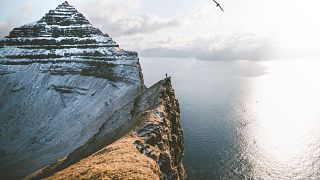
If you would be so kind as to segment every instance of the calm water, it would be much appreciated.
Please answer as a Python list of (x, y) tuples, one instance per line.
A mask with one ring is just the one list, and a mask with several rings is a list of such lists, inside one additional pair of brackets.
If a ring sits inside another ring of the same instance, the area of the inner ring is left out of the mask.
[(263, 62), (237, 61), (224, 62), (220, 61), (201, 61), (188, 59), (140, 58), (146, 84), (149, 86), (165, 76), (166, 71), (172, 78), (175, 90), (180, 102), (182, 114), (182, 121), (185, 134), (185, 156), (184, 163), (189, 179), (316, 179), (320, 179), (320, 62), (314, 61), (267, 61)]

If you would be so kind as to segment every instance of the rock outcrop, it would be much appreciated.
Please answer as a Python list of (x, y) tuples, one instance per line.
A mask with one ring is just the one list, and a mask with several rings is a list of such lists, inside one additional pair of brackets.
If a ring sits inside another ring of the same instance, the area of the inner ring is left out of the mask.
[[(160, 82), (148, 90), (144, 90), (143, 77), (137, 53), (121, 49), (108, 35), (93, 27), (86, 18), (73, 7), (65, 1), (55, 9), (50, 11), (39, 21), (12, 30), (8, 36), (0, 40), (0, 177), (6, 179), (20, 179), (32, 173), (29, 178), (44, 178), (59, 173), (63, 169), (67, 170), (80, 160), (87, 157), (90, 159), (98, 150), (109, 148), (125, 139), (129, 141), (135, 140), (128, 148), (135, 147), (135, 151), (142, 152), (140, 157), (152, 162), (159, 171), (156, 175), (164, 179), (184, 179), (184, 172), (182, 163), (183, 151), (183, 136), (179, 118), (179, 107), (174, 95), (169, 79)], [(157, 121), (151, 122), (142, 116), (152, 111), (159, 113)], [(135, 152), (129, 151), (128, 157), (135, 157)], [(107, 158), (120, 157), (115, 152)], [(120, 140), (116, 141), (131, 131), (131, 133)], [(135, 127), (139, 128), (132, 131)]]
[[(131, 119), (121, 127), (119, 127), (117, 132), (130, 132), (118, 140), (107, 146), (103, 147), (97, 152), (61, 171), (51, 171), (60, 165), (59, 163), (40, 170), (30, 175), (27, 179), (39, 178), (58, 179), (76, 179), (80, 177), (86, 179), (168, 179), (185, 179), (185, 172), (183, 166), (182, 160), (184, 153), (183, 132), (180, 122), (180, 114), (179, 103), (175, 97), (170, 78), (166, 78), (148, 89), (125, 106), (110, 119), (122, 120), (127, 118)], [(100, 144), (100, 145), (107, 140), (105, 133), (110, 126), (104, 125), (88, 144), (77, 151), (82, 153), (84, 149), (89, 149)], [(116, 133), (111, 136), (117, 136)]]

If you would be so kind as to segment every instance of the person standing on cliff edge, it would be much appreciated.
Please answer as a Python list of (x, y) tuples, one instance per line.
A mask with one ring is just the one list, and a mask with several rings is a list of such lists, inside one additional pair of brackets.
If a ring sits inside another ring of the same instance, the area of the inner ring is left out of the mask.
[(167, 77), (167, 72), (165, 75), (166, 79)]

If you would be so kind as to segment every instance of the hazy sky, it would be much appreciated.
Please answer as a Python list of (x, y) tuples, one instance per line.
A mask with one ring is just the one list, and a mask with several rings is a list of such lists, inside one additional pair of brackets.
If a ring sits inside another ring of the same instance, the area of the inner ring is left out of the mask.
[[(195, 57), (200, 59), (217, 60), (250, 59), (254, 60), (267, 59), (283, 59), (320, 58), (320, 24), (318, 19), (320, 15), (320, 3), (316, 0), (307, 0), (303, 1), (291, 0), (219, 0), (226, 12), (222, 12), (209, 0), (69, 0), (70, 4), (76, 7), (80, 12), (84, 14), (91, 23), (115, 39), (123, 48), (137, 51), (144, 56), (185, 57)], [(64, 1), (58, 0), (0, 0), (0, 36), (6, 36), (12, 28), (38, 20), (49, 10), (54, 8)]]

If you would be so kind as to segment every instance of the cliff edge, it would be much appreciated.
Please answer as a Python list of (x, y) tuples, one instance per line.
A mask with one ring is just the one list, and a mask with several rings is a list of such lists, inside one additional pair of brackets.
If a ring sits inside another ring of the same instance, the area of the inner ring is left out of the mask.
[[(100, 149), (107, 149), (113, 147), (122, 147), (123, 151), (115, 151), (107, 156), (104, 166), (111, 168), (112, 158), (119, 159), (121, 154), (128, 152), (125, 157), (132, 158), (138, 157), (153, 162), (155, 168), (159, 170), (155, 175), (162, 179), (184, 179), (184, 172), (182, 163), (183, 151), (183, 135), (179, 118), (179, 106), (174, 96), (170, 79), (168, 78), (145, 90), (142, 71), (137, 53), (121, 49), (117, 43), (107, 34), (102, 33), (98, 28), (93, 27), (87, 19), (72, 6), (65, 1), (54, 10), (50, 10), (43, 18), (36, 22), (13, 29), (7, 37), (0, 39), (0, 177), (4, 179), (20, 179), (24, 177), (35, 179), (53, 177), (60, 173), (69, 176), (70, 168), (75, 167), (81, 162), (91, 162), (91, 158), (96, 157), (97, 151), (107, 153)], [(124, 147), (122, 141), (131, 142), (135, 142)], [(119, 162), (114, 164), (125, 167), (125, 163)], [(141, 164), (137, 161), (135, 166), (138, 170)], [(118, 179), (109, 172), (108, 177)], [(136, 157), (137, 151), (143, 153)], [(131, 171), (126, 171), (128, 178)], [(79, 176), (87, 177), (80, 172)], [(149, 165), (149, 170), (155, 171)], [(157, 115), (153, 115), (153, 110)]]
[[(71, 166), (48, 177), (48, 169), (41, 170), (26, 178), (28, 179), (37, 178), (56, 179), (75, 179), (79, 178), (90, 179), (185, 179), (185, 173), (182, 161), (184, 153), (183, 131), (180, 122), (180, 113), (179, 104), (176, 98), (172, 87), (170, 78), (166, 78), (148, 89), (125, 107), (124, 109), (131, 107), (132, 116), (130, 122), (132, 130), (118, 140), (107, 146), (95, 153)], [(119, 114), (123, 119), (124, 113)], [(93, 142), (97, 142), (96, 138)]]

